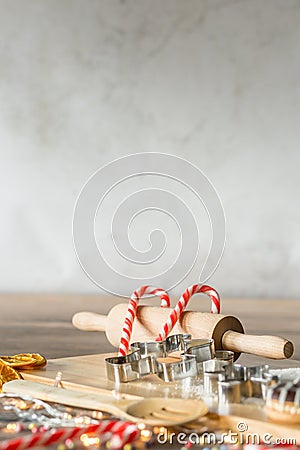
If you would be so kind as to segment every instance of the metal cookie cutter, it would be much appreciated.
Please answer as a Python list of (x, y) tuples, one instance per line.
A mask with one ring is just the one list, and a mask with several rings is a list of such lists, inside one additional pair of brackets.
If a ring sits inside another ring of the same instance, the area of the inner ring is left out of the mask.
[(150, 356), (145, 358), (141, 358), (140, 351), (136, 350), (130, 353), (126, 356), (109, 357), (105, 359), (106, 365), (106, 370), (108, 379), (119, 383), (133, 381), (151, 373), (155, 373), (155, 362), (154, 358)]
[[(276, 382), (277, 377), (271, 374), (270, 370), (268, 365), (255, 366), (249, 367), (233, 364), (231, 373), (226, 366), (225, 369), (225, 378), (227, 382), (236, 381), (240, 382), (240, 390), (241, 396), (247, 398), (252, 397), (264, 399), (266, 394), (266, 390), (270, 383)], [(222, 390), (222, 387), (219, 388)]]
[[(208, 356), (208, 351), (205, 347), (213, 348), (213, 340), (209, 339), (195, 340), (191, 339), (191, 335), (178, 334), (170, 336), (163, 341), (157, 342), (137, 342), (131, 345), (129, 354), (124, 357), (113, 357), (105, 359), (106, 365), (107, 375), (109, 379), (118, 383), (126, 382), (136, 380), (146, 375), (155, 374), (167, 382), (183, 379), (184, 378), (197, 376), (198, 372), (197, 365), (197, 361)], [(174, 358), (170, 355), (173, 352), (179, 352), (180, 360), (178, 357)], [(210, 358), (212, 357), (210, 350), (209, 352)]]
[(186, 345), (185, 352), (183, 352), (187, 355), (194, 355), (196, 358), (197, 363), (203, 363), (203, 362), (211, 359), (214, 358), (215, 354), (214, 341), (213, 339), (186, 339), (185, 343)]
[(235, 364), (224, 365), (224, 363), (219, 361), (214, 360), (204, 363), (204, 389), (207, 394), (211, 394), (210, 384), (205, 380), (215, 379), (215, 389), (217, 387), (219, 403), (225, 404), (241, 402), (242, 397), (247, 398), (252, 397), (265, 399), (266, 391), (267, 387), (272, 383), (276, 381), (276, 378), (270, 373), (268, 365), (248, 367)]

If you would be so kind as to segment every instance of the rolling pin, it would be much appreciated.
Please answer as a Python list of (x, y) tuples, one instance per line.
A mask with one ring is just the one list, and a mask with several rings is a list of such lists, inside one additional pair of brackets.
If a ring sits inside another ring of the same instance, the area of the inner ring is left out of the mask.
[[(185, 334), (191, 334), (193, 338), (213, 338), (215, 342), (215, 350), (229, 350), (235, 352), (235, 359), (238, 358), (241, 352), (253, 354), (259, 356), (275, 359), (283, 359), (291, 357), (294, 350), (292, 342), (277, 336), (268, 336), (248, 335), (244, 334), (244, 330), (242, 324), (236, 317), (217, 314), (205, 313), (193, 311), (184, 311), (172, 331), (172, 334), (184, 333)], [(108, 341), (114, 346), (118, 348), (124, 319), (127, 311), (127, 304), (120, 303), (111, 309), (107, 316), (85, 312), (79, 312), (73, 316), (72, 322), (74, 326), (82, 330), (89, 331), (105, 331)], [(158, 335), (162, 326), (166, 321), (172, 309), (147, 306), (138, 306), (136, 319), (133, 324), (133, 329), (131, 338), (131, 342), (138, 342), (153, 341)]]

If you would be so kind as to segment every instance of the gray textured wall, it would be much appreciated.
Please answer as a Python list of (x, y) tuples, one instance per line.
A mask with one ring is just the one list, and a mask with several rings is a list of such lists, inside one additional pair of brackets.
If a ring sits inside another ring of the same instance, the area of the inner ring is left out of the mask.
[(73, 249), (71, 227), (73, 207), (81, 186), (97, 168), (119, 156), (146, 151), (166, 152), (186, 158), (201, 168), (213, 182), (222, 199), (227, 219), (227, 244), (222, 263), (210, 282), (226, 295), (294, 297), (300, 295), (299, 273), (300, 257), (299, 223), (300, 101), (300, 0), (210, 0), (80, 0), (10, 0), (0, 0), (0, 152), (1, 156), (0, 289), (6, 291), (98, 291), (80, 268)]

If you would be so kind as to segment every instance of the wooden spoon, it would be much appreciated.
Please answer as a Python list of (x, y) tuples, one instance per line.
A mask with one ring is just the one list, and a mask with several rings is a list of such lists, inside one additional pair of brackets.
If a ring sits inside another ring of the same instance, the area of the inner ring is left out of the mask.
[(106, 412), (125, 420), (135, 422), (142, 422), (147, 425), (168, 426), (178, 425), (192, 421), (207, 413), (208, 409), (204, 402), (200, 400), (152, 397), (148, 399), (134, 400), (115, 399), (112, 395), (106, 395), (94, 393), (74, 391), (67, 389), (58, 388), (26, 380), (15, 380), (4, 384), (3, 388), (3, 392), (29, 396), (46, 401), (59, 403), (70, 406)]

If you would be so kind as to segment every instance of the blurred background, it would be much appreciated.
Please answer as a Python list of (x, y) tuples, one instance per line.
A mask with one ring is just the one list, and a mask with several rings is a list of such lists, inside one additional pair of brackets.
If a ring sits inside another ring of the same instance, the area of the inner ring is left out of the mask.
[(119, 157), (138, 152), (162, 152), (183, 157), (201, 169), (212, 182), (221, 197), (227, 220), (227, 243), (221, 264), (209, 282), (225, 296), (299, 298), (300, 239), (299, 178), (300, 156), (300, 0), (88, 0), (12, 0), (0, 0), (0, 156), (1, 211), (0, 232), (1, 263), (0, 292), (17, 292), (99, 293), (100, 289), (85, 275), (76, 257), (72, 240), (72, 218), (76, 199), (84, 183), (98, 168)]

